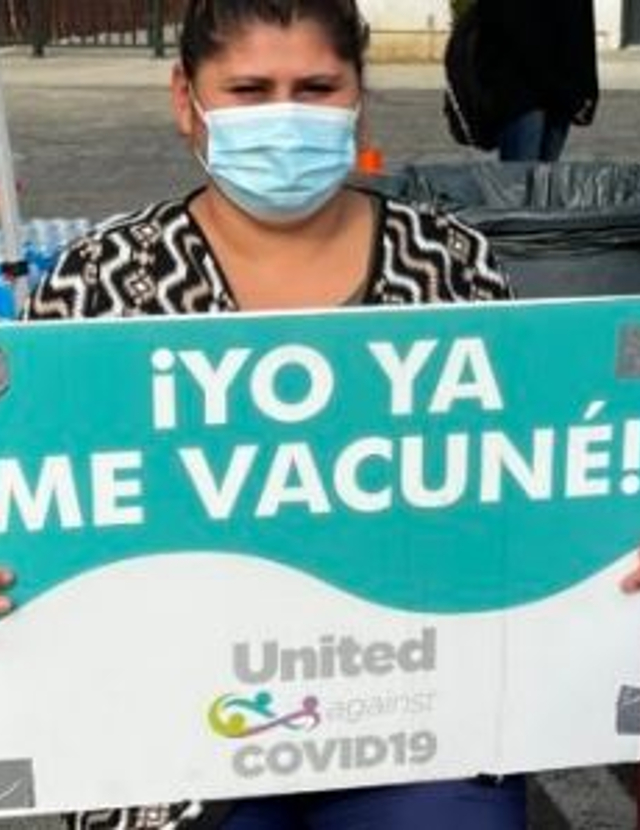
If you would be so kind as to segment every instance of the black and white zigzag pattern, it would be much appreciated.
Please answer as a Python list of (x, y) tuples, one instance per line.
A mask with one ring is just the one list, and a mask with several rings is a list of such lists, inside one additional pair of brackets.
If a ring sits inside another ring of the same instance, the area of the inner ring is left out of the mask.
[[(192, 217), (184, 200), (157, 204), (137, 213), (114, 218), (75, 243), (29, 299), (24, 316), (29, 319), (211, 313), (234, 311), (238, 307), (226, 277), (204, 235)], [(386, 199), (380, 205), (378, 235), (363, 304), (374, 305), (422, 304), (500, 299), (510, 296), (506, 278), (496, 269), (485, 238), (452, 216)]]
[(66, 819), (69, 830), (176, 830), (187, 826), (202, 816), (204, 809), (199, 802), (189, 802), (183, 804), (109, 810), (71, 815)]

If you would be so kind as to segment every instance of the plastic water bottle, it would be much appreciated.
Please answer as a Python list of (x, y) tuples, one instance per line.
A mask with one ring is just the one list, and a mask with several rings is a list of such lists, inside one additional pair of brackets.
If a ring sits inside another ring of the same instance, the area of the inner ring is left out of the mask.
[(6, 321), (15, 319), (16, 314), (15, 309), (15, 304), (13, 291), (13, 287), (2, 278), (0, 278), (0, 323)]

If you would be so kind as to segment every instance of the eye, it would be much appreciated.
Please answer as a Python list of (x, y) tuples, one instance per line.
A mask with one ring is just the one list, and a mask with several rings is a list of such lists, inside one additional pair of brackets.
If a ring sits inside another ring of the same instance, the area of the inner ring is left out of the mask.
[(256, 85), (243, 85), (232, 87), (229, 91), (233, 94), (242, 97), (256, 96), (264, 93), (265, 89), (263, 86), (255, 84)]
[(250, 103), (263, 101), (269, 95), (270, 89), (268, 84), (258, 80), (246, 80), (229, 85), (226, 90), (227, 94), (241, 103), (246, 102)]
[(336, 90), (336, 85), (328, 82), (310, 82), (305, 85), (305, 89), (311, 92), (324, 93), (330, 93)]
[(299, 99), (320, 99), (329, 97), (337, 91), (338, 87), (335, 83), (324, 81), (305, 81), (299, 85), (296, 91)]

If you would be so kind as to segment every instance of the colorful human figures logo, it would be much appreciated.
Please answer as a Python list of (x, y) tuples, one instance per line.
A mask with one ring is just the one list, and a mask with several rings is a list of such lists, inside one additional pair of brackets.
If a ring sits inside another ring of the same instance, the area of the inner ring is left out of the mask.
[(212, 731), (216, 734), (229, 739), (239, 739), (252, 737), (277, 728), (282, 728), (298, 732), (303, 731), (308, 732), (314, 730), (320, 723), (319, 700), (314, 696), (305, 697), (302, 702), (300, 708), (282, 715), (276, 711), (272, 695), (266, 691), (260, 691), (252, 698), (245, 698), (230, 693), (215, 699), (208, 712), (208, 721)]

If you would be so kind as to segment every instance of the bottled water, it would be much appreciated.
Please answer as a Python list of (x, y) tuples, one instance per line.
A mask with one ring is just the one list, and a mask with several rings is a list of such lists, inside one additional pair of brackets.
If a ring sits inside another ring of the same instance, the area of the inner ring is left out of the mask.
[[(62, 251), (75, 239), (87, 233), (92, 225), (86, 218), (55, 218), (53, 219), (35, 219), (24, 222), (21, 228), (21, 239), (23, 250), (23, 258), (27, 267), (28, 290), (32, 290), (54, 267)], [(0, 320), (12, 319), (16, 313), (14, 287), (4, 274), (0, 265)], [(0, 231), (0, 264), (5, 261), (4, 242)]]

